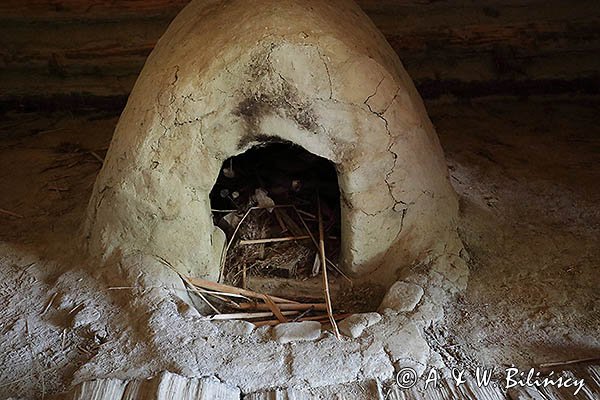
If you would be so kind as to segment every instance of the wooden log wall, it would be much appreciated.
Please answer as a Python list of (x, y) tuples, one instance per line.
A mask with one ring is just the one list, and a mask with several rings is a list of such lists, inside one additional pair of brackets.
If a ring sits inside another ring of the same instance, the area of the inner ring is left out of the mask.
[[(358, 0), (361, 6), (385, 35), (402, 60), (425, 98), (435, 98), (445, 94), (467, 97), (500, 94), (522, 95), (581, 92), (597, 94), (600, 90), (600, 2), (594, 0)], [(189, 0), (5, 0), (0, 3), (0, 109), (51, 109), (60, 107), (121, 109), (147, 56), (170, 22)]]

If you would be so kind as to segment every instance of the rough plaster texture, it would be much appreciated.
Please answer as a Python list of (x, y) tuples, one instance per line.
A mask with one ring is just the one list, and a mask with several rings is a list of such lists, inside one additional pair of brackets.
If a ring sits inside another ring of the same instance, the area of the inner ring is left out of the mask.
[(209, 194), (224, 160), (263, 142), (290, 141), (335, 163), (341, 192), (342, 228), (341, 264), (347, 271), (360, 276), (378, 270), (372, 275), (391, 283), (401, 269), (441, 248), (435, 244), (456, 242), (457, 199), (449, 183), (444, 158), (437, 137), (420, 98), (399, 59), (373, 24), (353, 1), (202, 0), (192, 1), (175, 19), (150, 55), (118, 124), (105, 163), (95, 185), (84, 228), (85, 246), (91, 255), (105, 259), (136, 251), (165, 258), (181, 272), (217, 279), (225, 234), (213, 226), (210, 210)]
[(363, 313), (351, 315), (350, 317), (346, 318), (337, 325), (341, 333), (348, 337), (355, 338), (360, 337), (364, 330), (369, 327), (381, 321), (381, 315), (377, 313), (371, 312), (373, 313)]
[(274, 338), (281, 343), (288, 343), (296, 341), (317, 340), (321, 335), (321, 323), (317, 321), (305, 321), (301, 322), (290, 322), (277, 325), (273, 330)]
[(401, 281), (398, 281), (391, 286), (385, 296), (380, 305), (379, 310), (382, 311), (388, 308), (398, 311), (413, 311), (415, 307), (421, 299), (424, 293), (423, 289), (418, 285)]

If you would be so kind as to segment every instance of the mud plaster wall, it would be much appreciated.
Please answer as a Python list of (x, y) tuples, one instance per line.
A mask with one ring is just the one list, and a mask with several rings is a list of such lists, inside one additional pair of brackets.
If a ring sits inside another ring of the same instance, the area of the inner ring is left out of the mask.
[(194, 1), (175, 19), (147, 61), (120, 120), (90, 203), (84, 234), (89, 253), (106, 259), (113, 255), (137, 252), (163, 257), (184, 273), (216, 279), (224, 240), (222, 232), (213, 227), (208, 196), (224, 159), (242, 152), (266, 138), (275, 137), (297, 143), (309, 151), (337, 164), (342, 210), (342, 265), (359, 276), (379, 268), (379, 278), (386, 280), (411, 263), (442, 252), (441, 246), (461, 246), (455, 232), (457, 199), (449, 184), (441, 147), (420, 98), (392, 48), (355, 3), (341, 0), (332, 2)]

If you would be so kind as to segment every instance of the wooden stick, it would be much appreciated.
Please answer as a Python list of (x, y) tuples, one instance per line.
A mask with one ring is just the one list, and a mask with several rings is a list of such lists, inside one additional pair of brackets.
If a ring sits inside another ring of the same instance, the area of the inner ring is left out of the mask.
[(326, 264), (323, 223), (321, 210), (320, 197), (317, 191), (318, 227), (319, 225), (319, 252), (321, 261), (322, 269), (323, 285), (325, 297), (327, 308), (327, 312), (336, 337), (339, 340), (341, 340), (340, 334), (335, 320), (333, 316), (333, 312), (331, 299), (330, 295)]
[(249, 297), (237, 294), (225, 292), (213, 291), (200, 288), (195, 289), (198, 290), (203, 293), (210, 295), (216, 295), (220, 296), (238, 298), (243, 299), (249, 302), (253, 301)]
[(234, 241), (237, 234), (240, 228), (245, 220), (249, 215), (252, 211), (257, 210), (269, 208), (276, 208), (291, 207), (288, 205), (274, 205), (272, 206), (260, 206), (250, 207), (245, 213), (240, 221), (237, 225), (234, 231), (230, 240), (225, 247), (223, 253), (221, 254), (220, 267), (220, 271), (219, 280), (221, 280), (224, 269), (227, 256), (229, 250)]
[[(243, 290), (244, 289), (248, 289), (247, 284), (248, 286), (249, 281), (248, 279), (249, 273), (252, 268), (254, 268), (260, 264), (259, 262), (255, 262), (257, 263), (253, 263), (249, 268), (246, 263), (241, 264), (246, 267), (246, 272), (245, 270), (246, 276), (246, 286), (242, 285)], [(239, 275), (243, 274), (244, 272), (243, 267), (242, 270), (236, 272), (234, 276), (230, 279), (235, 282)]]
[(293, 320), (293, 322), (297, 322), (298, 321), (302, 318), (308, 315), (313, 310), (309, 309), (302, 312), (302, 313), (296, 316)]
[(227, 304), (231, 307), (235, 308), (239, 308), (239, 304), (227, 297), (216, 294), (214, 293), (216, 292), (203, 292), (209, 296), (211, 296)]
[(279, 320), (275, 319), (276, 320), (270, 320), (254, 322), (250, 322), (253, 324), (257, 327), (266, 326), (275, 326), (281, 323)]
[(276, 210), (276, 212), (279, 212), (281, 217), (292, 236), (299, 236), (303, 235), (303, 230), (294, 220), (288, 213), (283, 210)]
[[(260, 293), (254, 292), (250, 290), (235, 287), (219, 283), (206, 280), (200, 278), (186, 277), (192, 284), (200, 287), (206, 289), (230, 293), (244, 296), (252, 298), (257, 298), (263, 300), (265, 299), (265, 295)], [(270, 296), (273, 300), (279, 303), (298, 303), (298, 302), (274, 296)]]
[(178, 271), (164, 258), (159, 256), (155, 256), (161, 263), (169, 268), (179, 275), (184, 282), (187, 283), (194, 292), (196, 294), (215, 312), (220, 315), (220, 311), (213, 305), (208, 300), (199, 290), (197, 290), (190, 280), (185, 276)]
[(310, 236), (289, 236), (291, 237), (271, 238), (262, 239), (246, 240), (240, 240), (239, 243), (241, 245), (250, 245), (270, 243), (291, 241), (300, 240), (310, 239)]
[(68, 313), (69, 315), (75, 313), (75, 312), (80, 310), (84, 307), (84, 303), (81, 303), (71, 309)]
[(318, 275), (320, 267), (320, 259), (318, 251), (315, 255), (314, 261), (313, 262), (313, 266), (311, 272), (311, 276), (314, 277)]
[(53, 295), (47, 304), (43, 311), (41, 315), (43, 316), (49, 309), (54, 301), (58, 294), (58, 292), (57, 292), (53, 294)]
[(339, 274), (351, 284), (353, 284), (353, 281), (335, 264), (327, 258), (326, 257), (327, 264), (334, 268)]
[(265, 301), (266, 305), (270, 308), (271, 312), (275, 315), (278, 320), (283, 323), (287, 322), (287, 320), (280, 309), (271, 298), (267, 295), (265, 295)]
[[(302, 212), (306, 214), (308, 213), (297, 209), (296, 205), (274, 205), (272, 206), (257, 206), (249, 208), (244, 215), (238, 224), (232, 235), (230, 240), (225, 247), (221, 255), (220, 263), (220, 271), (219, 280), (221, 280), (224, 269), (227, 256), (229, 250), (234, 240), (236, 235), (244, 221), (250, 213), (250, 212), (254, 210), (267, 209), (290, 208), (294, 209), (299, 218), (313, 241), (318, 250), (318, 245), (316, 240), (310, 231), (304, 220), (302, 218), (300, 214)], [(326, 258), (326, 261), (339, 273), (347, 280), (352, 284), (352, 280), (348, 277), (332, 262)]]
[(313, 243), (317, 249), (319, 248), (318, 243), (305, 221), (302, 217), (299, 210), (295, 207), (293, 207), (304, 228), (310, 237), (313, 242)]
[[(302, 303), (298, 304), (286, 303), (278, 304), (279, 309), (284, 310), (290, 310), (301, 311), (305, 310), (326, 311), (326, 303)], [(239, 303), (240, 309), (247, 310), (253, 310), (251, 309), (260, 310), (270, 310), (267, 304), (247, 303)]]
[(19, 218), (23, 218), (23, 216), (19, 214), (3, 209), (0, 208), (0, 213), (15, 217)]
[(97, 154), (96, 152), (92, 151), (88, 152), (102, 164), (104, 163), (104, 159)]
[(288, 229), (281, 215), (282, 210), (278, 209), (274, 209), (274, 214), (279, 225), (280, 225), (281, 231), (282, 234), (288, 231)]
[(242, 287), (243, 289), (247, 289), (247, 271), (246, 262), (243, 262), (242, 269)]
[(212, 296), (220, 300), (226, 304), (233, 308), (239, 308), (239, 304), (225, 297), (222, 297), (214, 295)]
[[(323, 315), (306, 317), (300, 318), (299, 321), (305, 321), (324, 320), (328, 320), (329, 316), (326, 314)], [(342, 314), (334, 314), (333, 316), (334, 320), (341, 320), (346, 318), (352, 315), (353, 314), (346, 313)]]
[(316, 220), (317, 217), (314, 215), (302, 210), (298, 209), (297, 208), (297, 212), (304, 215), (308, 217)]
[(66, 333), (67, 329), (65, 327), (62, 332), (61, 350), (63, 350), (65, 349), (66, 339)]
[(37, 133), (37, 135), (46, 134), (61, 131), (66, 129), (68, 128), (62, 127), (58, 128), (48, 130), (44, 130)]
[[(329, 316), (325, 315), (313, 317), (307, 317), (295, 319), (294, 322), (311, 321), (316, 321), (320, 322), (323, 320), (328, 321)], [(265, 326), (274, 326), (280, 323), (278, 320), (269, 320), (263, 321), (252, 322), (256, 327)], [(337, 320), (344, 319), (353, 314), (337, 314), (333, 316)]]
[[(220, 314), (210, 316), (203, 318), (206, 320), (225, 320), (248, 319), (255, 319), (271, 317), (275, 315), (271, 312), (260, 312), (248, 313), (244, 312), (242, 313)], [(298, 314), (298, 311), (281, 311), (282, 315), (293, 315)]]
[(549, 368), (561, 366), (571, 365), (575, 364), (593, 362), (600, 361), (600, 357), (589, 357), (591, 358), (574, 359), (572, 360), (553, 362), (539, 364), (540, 369), (541, 368)]
[(187, 283), (194, 292), (196, 294), (215, 312), (218, 314), (222, 313), (200, 292), (200, 291), (196, 289), (194, 285), (187, 281), (185, 276), (176, 271), (179, 275), (184, 281), (186, 283)]
[(225, 264), (228, 252), (235, 239), (237, 233), (245, 220), (253, 210), (261, 208), (259, 207), (250, 207), (245, 213), (235, 228), (231, 238), (225, 247), (221, 255), (219, 277), (220, 281), (222, 277), (225, 269)]
[[(292, 206), (306, 231), (310, 237), (317, 250), (318, 253), (319, 251), (319, 245), (317, 241), (303, 218), (300, 213), (301, 210), (298, 209), (294, 206)], [(326, 259), (327, 264), (331, 265), (337, 272), (351, 284), (353, 283), (351, 279), (344, 274), (336, 265), (327, 258)]]

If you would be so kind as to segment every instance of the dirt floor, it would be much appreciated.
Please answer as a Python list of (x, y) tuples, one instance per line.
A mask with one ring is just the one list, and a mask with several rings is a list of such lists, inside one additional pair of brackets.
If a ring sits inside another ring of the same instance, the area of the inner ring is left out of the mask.
[(471, 255), (471, 273), (467, 290), (448, 312), (447, 330), (457, 358), (473, 359), (478, 365), (501, 366), (514, 364), (522, 367), (544, 362), (600, 356), (600, 131), (597, 121), (600, 103), (594, 102), (498, 102), (457, 106), (433, 106), (429, 109), (445, 150), (454, 186), (461, 197), (461, 234)]
[[(471, 256), (469, 288), (451, 304), (445, 322), (428, 331), (430, 346), (442, 352), (448, 365), (530, 366), (539, 362), (600, 356), (600, 152), (599, 100), (540, 100), (491, 100), (475, 103), (430, 104), (428, 108), (446, 153), (453, 183), (461, 198), (461, 234)], [(69, 386), (72, 375), (96, 355), (98, 347), (110, 345), (113, 335), (132, 334), (128, 329), (109, 331), (99, 315), (119, 315), (119, 305), (109, 292), (77, 267), (64, 247), (76, 240), (81, 217), (114, 128), (118, 118), (99, 114), (75, 115), (8, 114), (0, 124), (0, 316), (0, 398), (17, 395), (41, 398)], [(137, 320), (135, 315), (122, 315), (117, 325)]]

